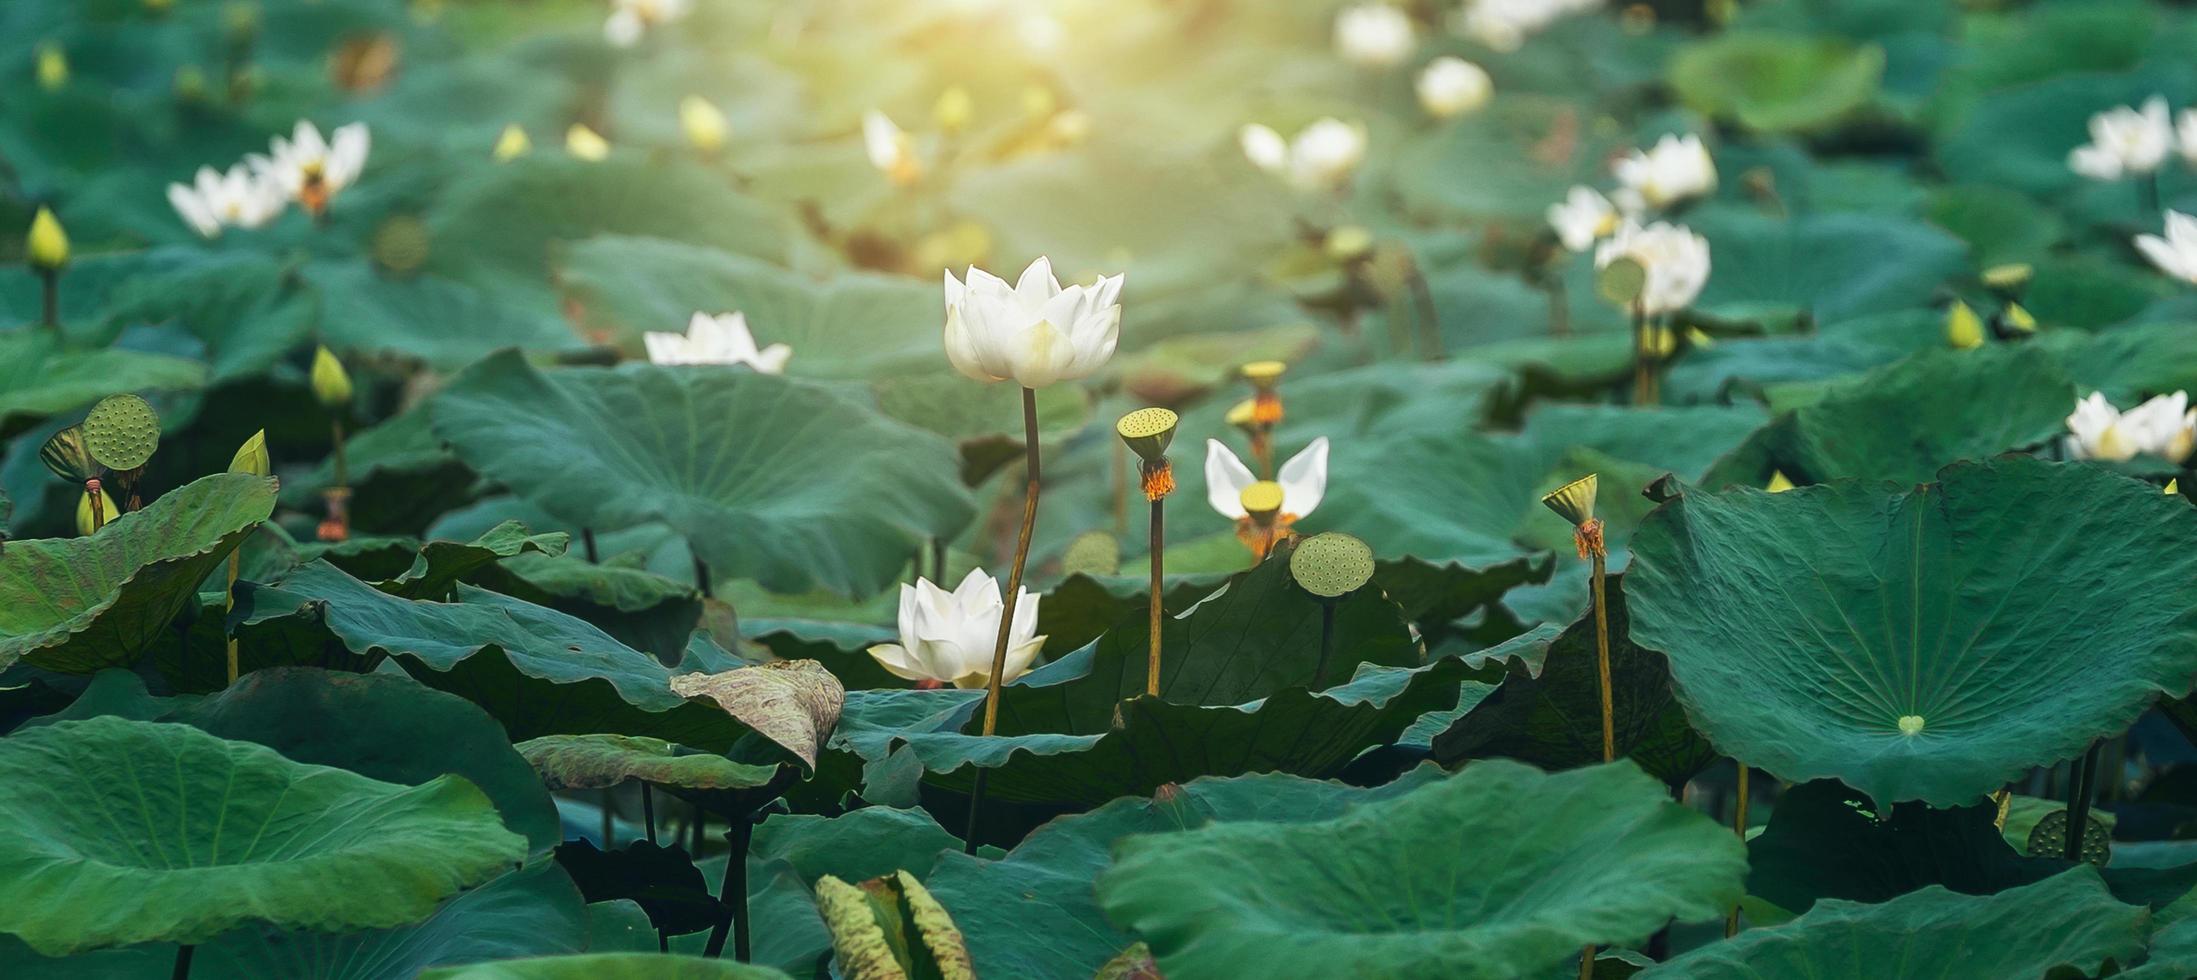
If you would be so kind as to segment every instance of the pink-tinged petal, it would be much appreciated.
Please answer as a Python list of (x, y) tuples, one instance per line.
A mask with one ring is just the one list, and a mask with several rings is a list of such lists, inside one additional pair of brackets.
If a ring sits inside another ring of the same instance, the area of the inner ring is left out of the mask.
[(1256, 482), (1256, 478), (1235, 454), (1217, 440), (1209, 439), (1205, 470), (1209, 504), (1224, 517), (1234, 520), (1247, 516), (1240, 502), (1242, 489)]

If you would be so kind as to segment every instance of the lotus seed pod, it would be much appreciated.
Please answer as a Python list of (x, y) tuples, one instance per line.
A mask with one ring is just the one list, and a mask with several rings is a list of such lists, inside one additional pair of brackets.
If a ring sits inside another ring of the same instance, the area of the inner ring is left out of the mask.
[(425, 263), (429, 255), (431, 240), (427, 225), (418, 217), (411, 215), (396, 215), (383, 222), (373, 233), (370, 249), (373, 260), (380, 268), (396, 277), (407, 277), (418, 271)]
[(1290, 559), (1289, 566), (1293, 579), (1309, 593), (1325, 599), (1337, 598), (1355, 591), (1368, 583), (1375, 571), (1372, 549), (1363, 541), (1350, 535), (1332, 531), (1315, 535), (1299, 543)]
[(84, 442), (92, 458), (109, 470), (129, 471), (145, 466), (157, 449), (160, 435), (160, 422), (152, 407), (140, 397), (130, 394), (119, 394), (103, 399), (93, 407), (83, 424)]
[(310, 371), (311, 387), (316, 398), (322, 406), (330, 411), (337, 411), (348, 405), (353, 395), (353, 385), (344, 367), (334, 354), (325, 347), (317, 347)]
[(1239, 496), (1240, 504), (1251, 518), (1262, 525), (1271, 521), (1279, 511), (1284, 501), (1284, 491), (1278, 483), (1271, 481), (1258, 481), (1244, 487)]
[(526, 154), (531, 151), (531, 141), (522, 127), (515, 123), (506, 126), (499, 136), (492, 152), (492, 158), (497, 162), (505, 162)]
[(227, 472), (246, 473), (263, 477), (271, 475), (271, 460), (265, 444), (265, 430), (260, 430), (242, 444), (233, 456)]
[[(95, 490), (88, 488), (80, 493), (76, 513), (76, 525), (79, 536), (90, 536), (106, 524), (111, 524), (121, 513), (113, 499), (103, 488)], [(97, 496), (98, 515), (95, 520), (94, 497), (95, 492)]]
[(70, 244), (64, 229), (49, 207), (41, 206), (36, 212), (26, 240), (26, 255), (32, 267), (47, 272), (54, 272), (66, 265), (70, 256)]
[(38, 48), (36, 73), (40, 88), (49, 91), (58, 90), (67, 84), (69, 77), (69, 67), (65, 53), (58, 43), (48, 42)]
[(1620, 257), (1613, 260), (1598, 273), (1596, 281), (1597, 293), (1604, 301), (1621, 308), (1631, 309), (1639, 300), (1646, 286), (1646, 271), (1644, 265), (1629, 257)]
[(705, 154), (713, 154), (722, 149), (728, 139), (729, 125), (723, 112), (708, 100), (690, 94), (680, 101), (678, 112), (683, 134), (693, 147)]
[(47, 440), (40, 450), (41, 461), (57, 476), (67, 482), (80, 483), (95, 477), (100, 471), (99, 465), (91, 456), (84, 437), (83, 426), (80, 424), (63, 429)]
[(1589, 474), (1555, 490), (1542, 498), (1544, 504), (1576, 527), (1582, 526), (1593, 519), (1598, 488), (1598, 474)]
[(1162, 459), (1170, 445), (1179, 421), (1176, 413), (1165, 408), (1149, 407), (1124, 414), (1117, 423), (1117, 432), (1131, 450), (1147, 463)]
[(1265, 360), (1247, 363), (1241, 367), (1240, 371), (1244, 379), (1260, 390), (1270, 390), (1286, 371), (1286, 363), (1276, 360)]
[(1253, 399), (1245, 399), (1234, 406), (1226, 413), (1225, 420), (1227, 424), (1247, 433), (1256, 428), (1255, 415), (1256, 406)]
[(1991, 267), (1983, 271), (1981, 278), (1984, 284), (1993, 290), (2004, 291), (2019, 290), (2028, 284), (2034, 273), (2033, 267), (2025, 263), (2010, 263)]
[[(2064, 858), (2070, 821), (2068, 812), (2063, 809), (2045, 815), (2032, 829), (2026, 841), (2026, 853), (2031, 857)], [(2083, 861), (2101, 867), (2107, 864), (2111, 853), (2110, 834), (2101, 821), (2093, 815), (2087, 815), (2079, 853)]]
[(1090, 531), (1078, 536), (1070, 542), (1061, 559), (1062, 575), (1084, 574), (1096, 577), (1111, 576), (1118, 573), (1120, 562), (1120, 544), (1112, 534), (1101, 531)]

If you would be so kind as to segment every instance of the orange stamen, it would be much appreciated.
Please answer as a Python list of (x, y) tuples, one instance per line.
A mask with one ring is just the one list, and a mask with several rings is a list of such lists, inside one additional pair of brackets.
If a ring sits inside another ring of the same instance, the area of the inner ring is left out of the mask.
[(1252, 418), (1255, 424), (1270, 427), (1280, 422), (1284, 415), (1282, 402), (1278, 394), (1271, 390), (1263, 390), (1256, 393), (1253, 400)]
[(1575, 529), (1575, 543), (1579, 557), (1583, 559), (1598, 556), (1606, 557), (1606, 546), (1603, 533), (1603, 523), (1598, 519), (1589, 518)]
[(1141, 487), (1148, 501), (1157, 501), (1162, 499), (1174, 490), (1176, 485), (1173, 475), (1171, 463), (1164, 457), (1157, 460), (1141, 463)]

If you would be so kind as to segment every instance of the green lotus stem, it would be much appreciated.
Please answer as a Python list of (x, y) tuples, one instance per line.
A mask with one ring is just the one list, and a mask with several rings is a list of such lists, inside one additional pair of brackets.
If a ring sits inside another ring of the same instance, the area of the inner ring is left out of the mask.
[(102, 482), (98, 478), (85, 480), (85, 490), (89, 503), (92, 519), (92, 529), (95, 534), (102, 529), (106, 520)]
[(947, 542), (942, 539), (932, 539), (930, 545), (931, 551), (932, 579), (934, 583), (946, 581), (947, 569)]
[(1636, 302), (1633, 307), (1632, 326), (1634, 349), (1634, 394), (1633, 401), (1635, 405), (1648, 405), (1654, 403), (1651, 381), (1649, 322), (1644, 306)]
[(171, 975), (172, 980), (184, 980), (191, 974), (192, 962), (195, 952), (195, 945), (183, 945), (178, 948)]
[(1610, 649), (1606, 594), (1606, 557), (1602, 548), (1597, 547), (1593, 550), (1591, 579), (1596, 627), (1598, 679), (1601, 714), (1603, 759), (1605, 763), (1614, 761), (1614, 719)]
[(652, 846), (658, 842), (657, 828), (653, 801), (652, 786), (646, 782), (642, 782), (640, 786), (640, 793), (643, 811), (645, 830), (645, 838)]
[[(234, 590), (240, 574), (241, 553), (237, 551), (232, 551), (227, 561), (227, 578), (224, 599), (225, 614), (233, 614), (235, 599)], [(226, 639), (226, 673), (227, 685), (234, 686), (239, 676), (239, 641), (233, 634)]]
[(1151, 500), (1149, 504), (1149, 556), (1150, 560), (1149, 637), (1147, 695), (1155, 697), (1159, 696), (1162, 658), (1163, 602), (1164, 494)]
[[(1737, 799), (1734, 821), (1735, 832), (1744, 846), (1746, 838), (1750, 797), (1749, 780), (1749, 766), (1734, 759), (1737, 769)], [(1740, 907), (1736, 904), (1728, 914), (1725, 927), (1725, 937), (1730, 938), (1735, 937), (1739, 927)]]
[(713, 597), (713, 587), (710, 570), (700, 555), (696, 553), (692, 557), (695, 586), (704, 598)]
[(39, 271), (42, 289), (42, 316), (41, 323), (45, 326), (56, 330), (60, 329), (59, 300), (59, 270), (43, 269)]
[(1111, 453), (1112, 479), (1112, 509), (1116, 539), (1126, 537), (1128, 524), (1127, 511), (1127, 446), (1116, 440)]
[(601, 811), (601, 849), (607, 853), (614, 845), (614, 819), (612, 791), (606, 788), (602, 792), (599, 799)]
[(2159, 171), (2155, 169), (2145, 175), (2139, 183), (2142, 204), (2148, 217), (2158, 214), (2162, 209), (2162, 198)]
[(591, 564), (599, 563), (599, 556), (597, 544), (592, 528), (581, 528), (581, 538), (585, 560)]
[(2082, 861), (2082, 847), (2087, 834), (2089, 817), (2103, 740), (2095, 740), (2071, 769), (2069, 779), (2071, 790), (2067, 812), (2068, 818), (2062, 857), (2069, 861)]
[[(1041, 467), (1035, 390), (1025, 386), (1022, 391), (1027, 483), (1023, 515), (1009, 578), (1005, 585), (993, 659), (988, 680), (982, 734), (988, 737), (995, 733), (1005, 663), (1014, 616), (1034, 527), (1041, 487)], [(976, 837), (987, 782), (985, 769), (979, 767), (972, 791), (964, 838), (965, 852), (974, 854)]]
[(751, 947), (746, 860), (750, 847), (755, 822), (752, 816), (745, 819), (733, 819), (725, 834), (729, 848), (728, 863), (720, 885), (719, 900), (723, 910), (709, 937), (704, 953), (709, 959), (722, 957), (728, 931), (732, 933), (735, 959), (743, 963), (751, 960)]
[(1423, 348), (1419, 353), (1423, 360), (1441, 360), (1447, 358), (1439, 326), (1438, 313), (1430, 286), (1415, 256), (1408, 264), (1405, 279), (1414, 301), (1418, 340)]
[(1321, 625), (1319, 651), (1313, 682), (1313, 690), (1325, 690), (1325, 672), (1332, 658), (1335, 636), (1335, 625), (1337, 613), (1337, 602), (1331, 599), (1324, 599), (1320, 602), (1321, 610)]

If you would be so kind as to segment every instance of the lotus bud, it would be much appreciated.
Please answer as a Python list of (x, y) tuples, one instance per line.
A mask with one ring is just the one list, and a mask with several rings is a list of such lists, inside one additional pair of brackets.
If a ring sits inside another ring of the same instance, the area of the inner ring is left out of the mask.
[(2171, 478), (2163, 489), (2163, 495), (2179, 495), (2178, 478)]
[(1581, 558), (1600, 556), (1606, 553), (1602, 532), (1602, 522), (1594, 517), (1594, 512), (1598, 489), (1598, 474), (1590, 474), (1556, 489), (1541, 499), (1544, 504), (1575, 527), (1575, 543)]
[(690, 94), (680, 101), (678, 113), (682, 130), (689, 144), (702, 153), (710, 156), (720, 151), (726, 143), (730, 126), (723, 112), (708, 100)]
[(1948, 345), (1955, 349), (1972, 349), (1982, 346), (1984, 342), (1983, 325), (1977, 314), (1964, 302), (1955, 300), (1949, 310), (1945, 322), (1945, 332)]
[(1324, 600), (1334, 600), (1366, 586), (1374, 574), (1375, 566), (1372, 549), (1364, 541), (1347, 534), (1332, 531), (1315, 535), (1301, 542), (1290, 557), (1289, 568), (1293, 579), (1309, 593)]
[(608, 157), (612, 148), (606, 139), (584, 124), (574, 124), (567, 129), (565, 144), (567, 151), (572, 157), (587, 162), (598, 162)]
[(206, 99), (208, 86), (204, 71), (195, 65), (184, 65), (177, 68), (173, 81), (173, 88), (178, 101), (188, 104), (202, 102)]
[(68, 263), (70, 255), (70, 244), (64, 229), (49, 207), (41, 205), (35, 213), (26, 241), (26, 254), (31, 265), (42, 272), (51, 273), (56, 272)]
[(2014, 336), (2034, 334), (2038, 328), (2038, 323), (2033, 315), (2018, 303), (2009, 303), (2001, 312), (1994, 322), (2003, 335)]
[(497, 162), (506, 162), (531, 152), (532, 144), (524, 129), (515, 122), (506, 126), (499, 136), (492, 152), (492, 158)]
[(960, 85), (953, 85), (941, 92), (933, 107), (934, 120), (942, 131), (951, 134), (960, 132), (968, 126), (974, 116), (974, 104), (972, 96), (966, 88)]
[(323, 345), (316, 349), (310, 372), (310, 378), (312, 390), (318, 402), (326, 409), (337, 413), (351, 402), (354, 391), (352, 381), (339, 359)]
[(119, 514), (119, 509), (114, 501), (99, 484), (97, 480), (87, 481), (85, 491), (80, 495), (76, 512), (76, 527), (80, 536), (90, 536)]
[(70, 72), (65, 53), (58, 43), (48, 42), (39, 47), (37, 54), (36, 75), (40, 87), (47, 91), (56, 91), (67, 84)]
[(1177, 414), (1165, 408), (1149, 407), (1125, 414), (1117, 423), (1117, 432), (1124, 442), (1141, 460), (1141, 487), (1148, 501), (1162, 500), (1175, 486), (1171, 464), (1166, 454), (1179, 422)]
[(266, 447), (264, 430), (260, 430), (244, 442), (232, 457), (227, 471), (233, 473), (245, 473), (263, 477), (271, 475), (271, 460)]
[(1780, 493), (1795, 489), (1796, 485), (1780, 470), (1774, 470), (1772, 475), (1765, 487), (1766, 492), (1773, 493)]
[(1652, 325), (1648, 328), (1644, 350), (1655, 358), (1661, 360), (1670, 358), (1678, 348), (1677, 332), (1665, 325)]

